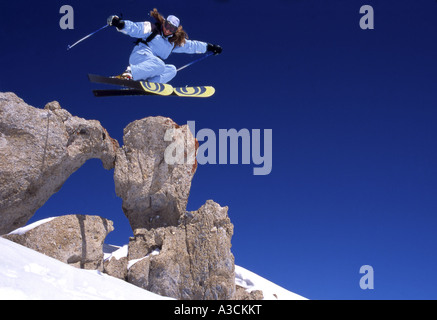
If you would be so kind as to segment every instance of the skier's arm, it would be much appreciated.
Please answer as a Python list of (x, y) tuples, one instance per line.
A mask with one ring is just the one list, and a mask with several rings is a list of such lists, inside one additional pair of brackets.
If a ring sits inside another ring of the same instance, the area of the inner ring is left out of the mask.
[(185, 44), (182, 46), (177, 46), (173, 51), (173, 52), (178, 53), (199, 54), (206, 53), (208, 44), (204, 42), (200, 41), (192, 40), (186, 40)]
[(117, 28), (117, 30), (125, 34), (135, 38), (143, 38), (149, 35), (152, 31), (152, 25), (149, 21), (141, 22), (137, 22), (135, 23), (131, 21), (127, 20), (123, 20), (124, 22), (124, 26), (121, 30)]
[(177, 47), (172, 52), (181, 53), (197, 54), (206, 53), (208, 50), (216, 55), (221, 53), (222, 49), (219, 45), (215, 45), (199, 41), (193, 40), (186, 40), (186, 42), (183, 46)]
[(122, 20), (117, 16), (113, 15), (113, 16), (108, 17), (108, 25), (116, 27), (118, 31), (135, 38), (142, 38), (148, 36), (152, 31), (152, 25), (149, 21), (135, 23), (131, 21), (127, 20)]

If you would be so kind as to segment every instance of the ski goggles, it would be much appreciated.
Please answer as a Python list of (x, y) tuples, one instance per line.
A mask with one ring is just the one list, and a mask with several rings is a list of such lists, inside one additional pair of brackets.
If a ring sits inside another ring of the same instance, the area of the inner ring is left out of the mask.
[(175, 33), (178, 29), (179, 28), (175, 26), (168, 21), (166, 20), (164, 24), (165, 28), (172, 33)]

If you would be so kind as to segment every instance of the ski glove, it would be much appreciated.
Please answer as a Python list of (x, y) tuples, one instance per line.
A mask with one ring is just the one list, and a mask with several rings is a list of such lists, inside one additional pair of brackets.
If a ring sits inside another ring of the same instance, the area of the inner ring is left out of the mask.
[(118, 29), (120, 30), (124, 28), (125, 22), (118, 17), (119, 16), (113, 15), (111, 16), (109, 16), (107, 20), (107, 24), (110, 26), (114, 26)]
[(218, 54), (222, 53), (222, 47), (218, 45), (208, 44), (207, 47), (207, 51), (210, 51), (214, 53), (214, 55), (218, 55)]

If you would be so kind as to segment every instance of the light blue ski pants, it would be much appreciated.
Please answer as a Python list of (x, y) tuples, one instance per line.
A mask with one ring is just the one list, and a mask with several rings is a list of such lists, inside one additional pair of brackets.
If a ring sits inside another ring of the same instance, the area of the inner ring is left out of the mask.
[(133, 80), (146, 80), (152, 82), (163, 83), (167, 83), (176, 76), (177, 71), (175, 65), (166, 64), (159, 58), (150, 53), (146, 53), (143, 51), (134, 51), (131, 55), (129, 61), (132, 72)]

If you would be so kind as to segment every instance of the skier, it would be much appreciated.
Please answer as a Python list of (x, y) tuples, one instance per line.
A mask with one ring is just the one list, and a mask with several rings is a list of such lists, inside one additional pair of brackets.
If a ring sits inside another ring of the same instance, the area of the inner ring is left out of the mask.
[(107, 21), (108, 25), (116, 27), (117, 31), (138, 39), (129, 59), (130, 66), (127, 69), (120, 77), (124, 79), (143, 80), (160, 83), (166, 83), (175, 77), (177, 72), (175, 66), (170, 64), (165, 64), (163, 60), (167, 59), (172, 52), (178, 53), (201, 54), (209, 51), (215, 54), (219, 54), (223, 51), (219, 45), (215, 45), (199, 41), (189, 40), (187, 34), (183, 29), (178, 18), (173, 15), (169, 15), (166, 20), (155, 8), (149, 14), (157, 21), (153, 24), (148, 21), (135, 23), (128, 20), (121, 20), (118, 16), (114, 15), (110, 16)]

